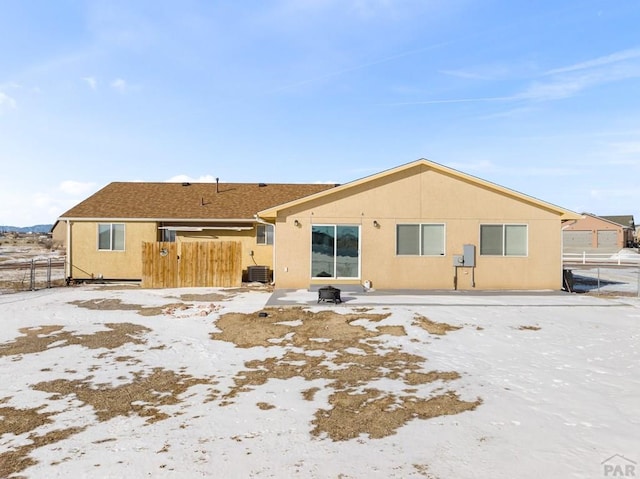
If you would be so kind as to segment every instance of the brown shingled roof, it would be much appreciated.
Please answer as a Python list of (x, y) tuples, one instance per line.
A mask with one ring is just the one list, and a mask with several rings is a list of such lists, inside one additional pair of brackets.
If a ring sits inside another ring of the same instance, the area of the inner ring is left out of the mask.
[(186, 220), (233, 219), (253, 219), (256, 212), (332, 188), (335, 185), (323, 184), (270, 184), (246, 183), (162, 183), (127, 182), (115, 182), (106, 186), (88, 198), (61, 215), (60, 219), (83, 218), (146, 219), (182, 219)]

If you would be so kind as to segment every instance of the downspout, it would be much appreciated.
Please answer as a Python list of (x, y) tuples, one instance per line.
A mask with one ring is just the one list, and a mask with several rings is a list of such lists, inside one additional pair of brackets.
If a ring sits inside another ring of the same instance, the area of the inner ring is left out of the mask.
[(71, 279), (71, 273), (72, 269), (71, 262), (71, 225), (70, 220), (66, 220), (67, 229), (66, 234), (66, 250), (65, 273), (65, 279)]
[(275, 223), (270, 223), (259, 217), (258, 214), (254, 214), (254, 218), (256, 222), (261, 224), (273, 227), (273, 237), (272, 256), (273, 274), (272, 283), (275, 284), (276, 280), (276, 232)]

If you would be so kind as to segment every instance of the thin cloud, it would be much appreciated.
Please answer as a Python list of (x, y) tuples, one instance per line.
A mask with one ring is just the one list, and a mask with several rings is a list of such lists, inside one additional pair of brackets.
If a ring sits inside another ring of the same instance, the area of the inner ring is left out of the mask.
[(84, 80), (89, 86), (92, 90), (96, 90), (98, 85), (98, 82), (96, 78), (94, 77), (83, 77), (82, 80)]
[(96, 190), (97, 185), (93, 182), (80, 182), (72, 180), (67, 180), (60, 183), (58, 187), (59, 191), (67, 195), (74, 196), (83, 196), (87, 194)]
[(631, 60), (640, 57), (640, 48), (634, 48), (625, 50), (583, 62), (547, 71), (544, 75), (552, 75), (589, 69), (605, 66), (627, 60)]
[(216, 181), (216, 177), (209, 175), (204, 175), (196, 178), (183, 174), (177, 175), (170, 178), (165, 182), (170, 182), (174, 183), (179, 182), (207, 183), (212, 183)]
[(609, 65), (605, 68), (598, 68), (590, 70), (574, 70), (568, 75), (562, 75), (554, 80), (547, 82), (538, 82), (533, 84), (526, 90), (519, 94), (514, 96), (514, 99), (533, 100), (540, 101), (561, 99), (573, 96), (584, 90), (605, 84), (628, 79), (640, 77), (640, 64), (620, 65), (613, 67)]
[(518, 98), (511, 96), (512, 97), (506, 96), (508, 97), (490, 97), (468, 98), (446, 99), (439, 99), (419, 101), (400, 102), (388, 103), (383, 104), (386, 106), (394, 106), (417, 105), (442, 104), (453, 103), (467, 103), (490, 102), (500, 102), (511, 101)]
[(400, 53), (370, 62), (362, 63), (346, 68), (330, 72), (311, 78), (288, 84), (274, 89), (269, 93), (275, 93), (307, 85), (313, 83), (325, 80), (345, 74), (365, 69), (371, 67), (394, 61), (401, 58), (411, 56), (421, 52), (437, 49), (452, 43), (449, 41), (431, 45), (421, 48)]
[(2, 92), (0, 92), (0, 112), (4, 109), (15, 109), (17, 104), (15, 100), (16, 99), (14, 99), (8, 95)]
[(449, 76), (465, 79), (486, 81), (500, 79), (508, 77), (512, 73), (512, 69), (503, 65), (485, 65), (487, 66), (478, 67), (474, 69), (462, 70), (464, 69), (448, 70), (439, 70), (438, 73)]
[(622, 198), (633, 199), (640, 199), (640, 192), (636, 188), (632, 189), (592, 189), (590, 192), (590, 196), (595, 199), (602, 200), (613, 198), (618, 199)]
[(111, 82), (111, 87), (118, 91), (122, 93), (126, 91), (128, 89), (128, 85), (126, 81), (120, 78), (117, 78)]

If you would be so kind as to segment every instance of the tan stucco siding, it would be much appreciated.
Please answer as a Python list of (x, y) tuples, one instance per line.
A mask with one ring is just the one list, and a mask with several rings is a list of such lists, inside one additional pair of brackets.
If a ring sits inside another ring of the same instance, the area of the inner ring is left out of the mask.
[[(71, 241), (70, 264), (71, 270), (70, 274), (73, 278), (82, 279), (95, 278), (137, 280), (141, 278), (142, 266), (142, 243), (156, 241), (157, 235), (156, 222), (125, 222), (125, 249), (121, 251), (104, 251), (98, 249), (98, 224), (110, 223), (106, 221), (94, 222), (77, 222), (71, 221)], [(124, 223), (119, 220), (112, 223)]]
[(214, 230), (202, 232), (178, 232), (176, 236), (176, 241), (240, 241), (242, 248), (242, 268), (244, 272), (250, 266), (256, 265), (267, 266), (271, 269), (273, 268), (273, 245), (257, 244), (256, 228), (253, 227), (249, 230), (236, 231), (230, 230)]
[[(464, 244), (476, 245), (475, 289), (561, 289), (561, 236), (560, 221), (557, 214), (535, 205), (466, 181), (421, 167), (420, 171), (406, 170), (339, 193), (280, 212), (277, 222), (276, 286), (283, 288), (307, 287), (314, 282), (310, 277), (311, 224), (360, 224), (361, 277), (347, 282), (363, 282), (369, 279), (375, 288), (452, 289), (454, 276), (453, 255), (462, 253)], [(396, 256), (396, 226), (403, 223), (441, 223), (445, 225), (445, 256)], [(528, 253), (526, 257), (493, 257), (480, 255), (480, 224), (523, 224), (528, 226)], [(471, 268), (458, 268), (458, 289), (471, 289)], [(323, 283), (340, 284), (339, 280), (328, 280)], [(300, 226), (293, 226), (296, 219)], [(380, 225), (375, 228), (374, 219)]]

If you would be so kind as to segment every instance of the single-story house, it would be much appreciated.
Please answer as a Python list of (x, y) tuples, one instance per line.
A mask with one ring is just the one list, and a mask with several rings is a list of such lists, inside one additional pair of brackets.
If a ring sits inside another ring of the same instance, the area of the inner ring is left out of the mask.
[[(380, 289), (399, 289), (558, 290), (562, 288), (562, 224), (582, 217), (574, 212), (424, 159), (417, 160), (343, 185), (112, 183), (58, 218), (66, 224), (69, 265), (68, 275), (73, 278), (142, 279), (147, 275), (162, 277), (169, 268), (207, 270), (239, 255), (243, 272), (259, 265), (268, 268), (276, 288), (308, 288), (315, 285), (358, 286)], [(223, 253), (206, 253), (204, 259), (184, 248), (188, 242), (236, 244), (240, 247)], [(197, 284), (182, 282), (177, 285), (208, 286), (206, 279)], [(161, 286), (154, 278), (148, 285)]]
[(564, 251), (572, 253), (585, 251), (590, 252), (598, 251), (607, 252), (616, 252), (635, 242), (635, 223), (632, 215), (622, 216), (598, 216), (588, 213), (583, 213), (582, 217), (563, 228)]

